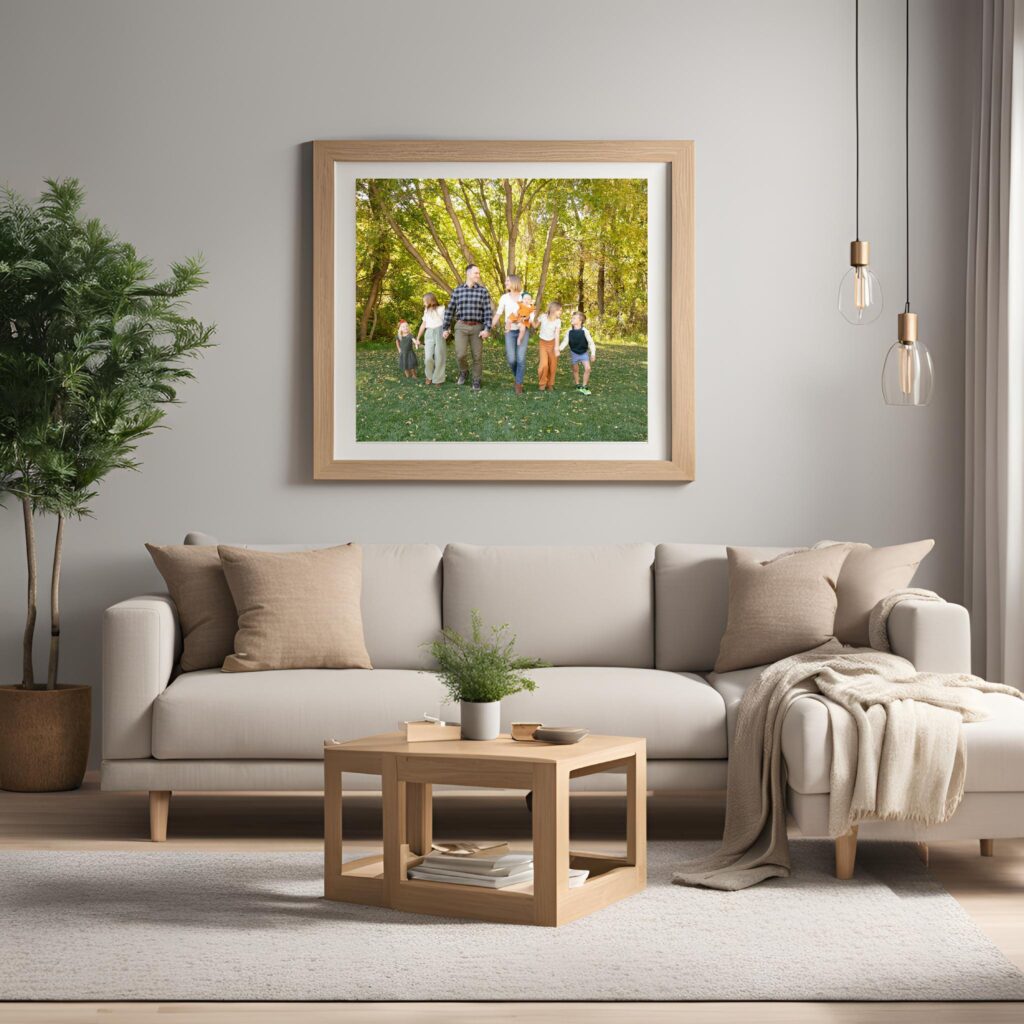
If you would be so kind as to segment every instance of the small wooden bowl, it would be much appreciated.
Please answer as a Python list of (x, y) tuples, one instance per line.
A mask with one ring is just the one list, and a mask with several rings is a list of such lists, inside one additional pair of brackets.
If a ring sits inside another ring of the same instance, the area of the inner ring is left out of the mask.
[(536, 730), (542, 727), (541, 723), (513, 722), (511, 725), (511, 738), (516, 741), (532, 741)]

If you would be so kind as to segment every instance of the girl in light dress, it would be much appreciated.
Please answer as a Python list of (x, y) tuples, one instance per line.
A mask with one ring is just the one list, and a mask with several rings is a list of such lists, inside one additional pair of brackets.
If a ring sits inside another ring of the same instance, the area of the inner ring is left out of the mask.
[(446, 375), (446, 342), (442, 335), (442, 329), (445, 312), (445, 305), (440, 305), (434, 293), (430, 291), (423, 296), (424, 313), (417, 334), (417, 341), (424, 337), (424, 383), (439, 385), (444, 383)]

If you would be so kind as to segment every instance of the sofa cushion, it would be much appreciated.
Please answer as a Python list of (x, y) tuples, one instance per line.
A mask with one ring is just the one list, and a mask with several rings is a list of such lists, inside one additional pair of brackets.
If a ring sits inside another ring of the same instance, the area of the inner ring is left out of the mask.
[(595, 733), (646, 737), (648, 759), (715, 759), (727, 757), (725, 710), (722, 698), (700, 676), (647, 669), (630, 669), (599, 667), (561, 667), (532, 670), (529, 674), (538, 684), (537, 691), (516, 694), (502, 701), (502, 729), (507, 731), (512, 721), (539, 721), (549, 725), (582, 726)]
[(512, 547), (451, 544), (444, 551), (443, 623), (463, 633), (469, 632), (472, 609), (479, 610), (486, 625), (508, 624), (517, 638), (516, 650), (522, 655), (544, 659), (555, 665), (608, 665), (651, 668), (654, 664), (653, 544), (638, 544), (574, 547)]
[(301, 552), (266, 552), (221, 545), (218, 550), (239, 618), (234, 653), (224, 660), (224, 672), (253, 672), (283, 669), (316, 668), (372, 668), (365, 645), (361, 612), (362, 574), (362, 552), (358, 545), (344, 545)]
[(715, 664), (715, 672), (726, 672), (773, 662), (820, 646), (833, 636), (837, 603), (836, 588), (842, 565), (850, 551), (849, 545), (839, 544), (818, 549), (787, 553), (765, 561), (746, 549), (728, 547), (729, 575), (728, 621)]
[(436, 714), (445, 691), (433, 675), (410, 670), (388, 669), (295, 669), (231, 675), (212, 669), (180, 675), (158, 698), (153, 708), (153, 756), (162, 759), (189, 758), (265, 758), (322, 759), (325, 739), (346, 740), (395, 730), (401, 720), (418, 718), (425, 712)]
[[(713, 668), (727, 620), (729, 591), (728, 562), (724, 544), (658, 544), (655, 555), (655, 602), (656, 668), (672, 671), (707, 672)], [(751, 548), (763, 561), (791, 548)]]
[(889, 594), (909, 586), (921, 561), (934, 548), (934, 540), (929, 539), (921, 541), (880, 548), (861, 543), (854, 543), (842, 567), (837, 584), (837, 605), (834, 627), (835, 635), (842, 643), (855, 646), (869, 646), (868, 626), (871, 611), (880, 600)]
[[(987, 721), (963, 724), (967, 761), (966, 790), (970, 792), (1005, 792), (1018, 791), (1024, 778), (1024, 701), (1006, 694), (982, 694), (978, 700), (992, 715)], [(798, 793), (809, 795), (829, 792), (832, 751), (832, 735), (826, 698), (814, 695), (796, 699), (787, 714), (782, 727), (782, 751), (787, 767), (789, 786)], [(709, 675), (709, 683), (722, 697), (726, 705), (728, 736), (732, 743), (739, 704), (746, 690), (755, 683), (765, 666), (727, 673)]]
[[(291, 670), (235, 675), (209, 670), (181, 675), (155, 700), (153, 716), (153, 756), (160, 759), (215, 758), (269, 758), (320, 759), (325, 738), (346, 740), (395, 730), (400, 720), (417, 718), (424, 712), (437, 714), (445, 693), (434, 675), (407, 670), (348, 670)], [(595, 732), (646, 737), (649, 758), (720, 759), (726, 755), (725, 714), (722, 698), (699, 677), (641, 669), (573, 667), (536, 670), (538, 690), (509, 697), (503, 703), (503, 727), (515, 720), (540, 721), (555, 725), (582, 725)], [(443, 714), (457, 720), (458, 707), (446, 707)]]
[[(435, 640), (441, 628), (441, 548), (431, 544), (364, 544), (363, 549), (363, 579), (361, 604), (365, 642), (372, 664), (378, 668), (430, 668), (432, 663), (429, 653), (423, 645)], [(255, 550), (289, 552), (332, 546), (328, 544), (258, 545), (233, 544)], [(217, 545), (218, 541), (211, 535), (194, 532), (186, 535), (185, 544)]]
[[(987, 721), (963, 724), (966, 764), (965, 792), (1015, 792), (1020, 790), (1024, 772), (1024, 701), (1008, 694), (980, 694), (979, 703), (991, 713)], [(822, 698), (802, 698), (795, 701), (783, 724), (782, 749), (787, 765), (790, 787), (803, 794), (826, 793), (830, 791), (832, 740), (828, 710)]]
[(725, 673), (710, 673), (707, 678), (710, 685), (720, 696), (724, 703), (726, 711), (727, 738), (730, 747), (735, 735), (739, 706), (746, 692), (758, 679), (765, 666), (758, 666)]
[(236, 610), (216, 546), (182, 545), (145, 545), (166, 584), (178, 614), (182, 636), (181, 670), (185, 672), (221, 666), (233, 652), (237, 621)]

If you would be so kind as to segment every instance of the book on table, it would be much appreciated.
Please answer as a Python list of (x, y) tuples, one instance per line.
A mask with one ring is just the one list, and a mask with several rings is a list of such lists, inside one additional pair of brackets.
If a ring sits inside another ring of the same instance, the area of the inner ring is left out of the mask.
[[(533, 853), (507, 853), (490, 857), (476, 856), (468, 859), (463, 856), (433, 852), (408, 870), (408, 878), (416, 880), (425, 880), (498, 889), (533, 881)], [(569, 869), (569, 888), (576, 888), (584, 883), (590, 872), (584, 869)]]
[(532, 868), (526, 871), (514, 875), (502, 876), (493, 876), (462, 874), (432, 870), (423, 870), (417, 867), (409, 868), (409, 877), (415, 880), (441, 882), (448, 884), (466, 885), (496, 889), (532, 882), (533, 878)]
[(448, 841), (444, 842), (433, 842), (431, 851), (460, 857), (461, 859), (472, 858), (490, 857), (509, 852), (508, 842), (493, 842)]
[(470, 858), (437, 852), (432, 852), (425, 856), (419, 867), (494, 877), (506, 876), (528, 869), (532, 870), (533, 860), (532, 853), (503, 853), (492, 856), (477, 855)]

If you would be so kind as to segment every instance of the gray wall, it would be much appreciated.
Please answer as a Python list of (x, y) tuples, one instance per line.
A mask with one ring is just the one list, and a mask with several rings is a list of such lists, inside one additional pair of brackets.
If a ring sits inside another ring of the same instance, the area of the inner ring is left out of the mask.
[[(862, 223), (887, 299), (880, 322), (857, 330), (842, 322), (834, 306), (853, 231), (852, 0), (494, 2), (172, 2), (0, 0), (0, 180), (34, 195), (44, 176), (77, 175), (88, 189), (88, 207), (161, 264), (202, 249), (213, 282), (195, 305), (198, 315), (218, 322), (218, 341), (162, 432), (142, 444), (143, 472), (110, 477), (89, 519), (67, 529), (63, 680), (99, 683), (99, 613), (110, 602), (161, 586), (142, 542), (176, 542), (191, 528), (238, 540), (450, 540), (512, 543), (651, 540), (784, 544), (850, 537), (880, 544), (930, 536), (938, 542), (918, 579), (953, 598), (961, 597), (965, 241), (976, 4), (951, 0), (914, 0), (913, 117), (914, 304), (938, 368), (935, 401), (925, 411), (884, 407), (878, 379), (903, 301), (902, 4), (873, 0), (862, 3)], [(332, 138), (683, 138), (697, 141), (697, 480), (689, 485), (338, 484), (311, 481), (311, 139)], [(18, 510), (0, 510), (0, 679), (18, 681), (23, 590), (22, 535)], [(533, 49), (506, 63), (501, 23), (510, 13)], [(53, 531), (43, 529), (44, 558)]]

